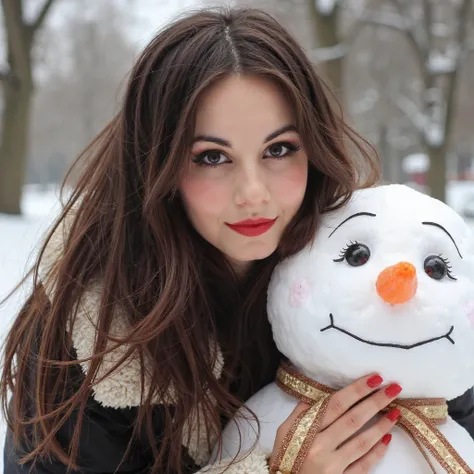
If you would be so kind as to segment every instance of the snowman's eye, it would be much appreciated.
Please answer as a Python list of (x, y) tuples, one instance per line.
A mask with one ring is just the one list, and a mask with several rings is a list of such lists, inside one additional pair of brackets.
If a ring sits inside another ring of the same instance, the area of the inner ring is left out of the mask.
[(349, 265), (355, 267), (361, 266), (367, 263), (370, 258), (371, 253), (369, 248), (364, 244), (356, 242), (350, 242), (340, 253), (339, 258), (332, 260), (335, 262), (341, 262), (346, 260)]
[(449, 260), (441, 255), (431, 255), (426, 258), (424, 262), (424, 269), (427, 275), (431, 278), (435, 280), (443, 280), (447, 275), (451, 280), (456, 280), (452, 273), (452, 267), (450, 264)]

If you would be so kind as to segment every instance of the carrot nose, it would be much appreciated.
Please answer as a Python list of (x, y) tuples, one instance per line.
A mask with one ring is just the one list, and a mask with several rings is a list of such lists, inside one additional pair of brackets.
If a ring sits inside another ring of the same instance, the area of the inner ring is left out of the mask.
[(411, 263), (405, 262), (400, 262), (395, 265), (385, 268), (379, 275), (377, 279), (376, 286), (377, 291), (380, 297), (386, 302), (393, 305), (406, 303), (413, 298), (417, 290), (418, 284), (415, 267)]

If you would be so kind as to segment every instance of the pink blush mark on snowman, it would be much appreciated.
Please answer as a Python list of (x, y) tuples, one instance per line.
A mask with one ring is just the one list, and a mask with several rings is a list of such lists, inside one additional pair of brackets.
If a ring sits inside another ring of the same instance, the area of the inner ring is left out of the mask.
[(294, 307), (299, 307), (304, 300), (309, 296), (310, 292), (310, 286), (308, 281), (304, 278), (300, 278), (295, 281), (292, 285), (290, 289), (290, 296), (289, 294), (290, 305)]
[(472, 327), (474, 327), (474, 300), (472, 300), (468, 302), (466, 306), (466, 315), (468, 320)]

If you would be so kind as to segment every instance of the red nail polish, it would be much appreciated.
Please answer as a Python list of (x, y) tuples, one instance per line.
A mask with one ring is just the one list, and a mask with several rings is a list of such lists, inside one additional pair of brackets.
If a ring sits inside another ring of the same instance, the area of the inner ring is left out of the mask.
[(388, 446), (392, 439), (392, 435), (391, 434), (388, 434), (384, 435), (381, 441), (384, 445)]
[(402, 388), (400, 385), (396, 384), (393, 384), (391, 385), (385, 389), (385, 392), (388, 397), (393, 398), (397, 396), (402, 390)]
[(378, 375), (374, 375), (367, 380), (367, 385), (371, 388), (375, 388), (379, 386), (383, 383), (383, 379), (382, 377)]
[(396, 408), (387, 413), (386, 416), (389, 420), (393, 422), (397, 420), (400, 416), (401, 415), (401, 411), (398, 409)]

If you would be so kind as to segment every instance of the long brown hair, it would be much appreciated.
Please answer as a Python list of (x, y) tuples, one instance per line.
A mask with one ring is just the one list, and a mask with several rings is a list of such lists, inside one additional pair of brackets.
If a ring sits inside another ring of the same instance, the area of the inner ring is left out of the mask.
[[(141, 375), (142, 395), (134, 437), (145, 427), (155, 460), (152, 472), (181, 472), (182, 442), (188, 417), (200, 404), (208, 431), (220, 437), (222, 417), (229, 418), (248, 396), (272, 379), (279, 359), (266, 316), (266, 291), (270, 276), (278, 261), (300, 250), (312, 240), (321, 213), (344, 203), (357, 187), (372, 185), (379, 178), (375, 151), (346, 124), (333, 97), (296, 41), (271, 16), (254, 9), (212, 9), (189, 14), (165, 28), (147, 46), (132, 69), (120, 111), (79, 157), (82, 172), (36, 263), (33, 292), (14, 323), (6, 343), (1, 390), (4, 411), (17, 443), (33, 433), (30, 452), (22, 459), (26, 462), (53, 456), (76, 469), (78, 442), (87, 399), (100, 379), (98, 369), (112, 346), (123, 345), (128, 349), (116, 367), (132, 356), (150, 362), (147, 374), (150, 390), (143, 390), (145, 374)], [(277, 82), (293, 106), (300, 135), (310, 161), (307, 191), (300, 210), (287, 228), (277, 251), (266, 259), (255, 262), (244, 280), (238, 279), (221, 254), (195, 232), (186, 217), (177, 187), (177, 178), (190, 149), (195, 114), (202, 91), (227, 74), (261, 75)], [(69, 368), (79, 360), (71, 360), (71, 340), (78, 301), (86, 288), (96, 280), (101, 279), (95, 346), (87, 371), (71, 392)], [(45, 279), (37, 278), (42, 256), (53, 231), (67, 219), (71, 220), (64, 238), (64, 249)], [(152, 438), (152, 400), (164, 399), (171, 386), (175, 394), (173, 406), (164, 405), (164, 433), (159, 447)], [(70, 446), (63, 447), (54, 439), (57, 432), (74, 410), (78, 420)], [(119, 338), (108, 335), (117, 307), (127, 315), (130, 331)], [(212, 340), (219, 342), (225, 358), (224, 376), (218, 381), (213, 372), (217, 352), (208, 349)], [(33, 388), (28, 383), (32, 369), (35, 375)], [(13, 403), (7, 408), (9, 391), (13, 392)], [(33, 410), (26, 402), (34, 398)], [(47, 296), (44, 288), (54, 286)]]

